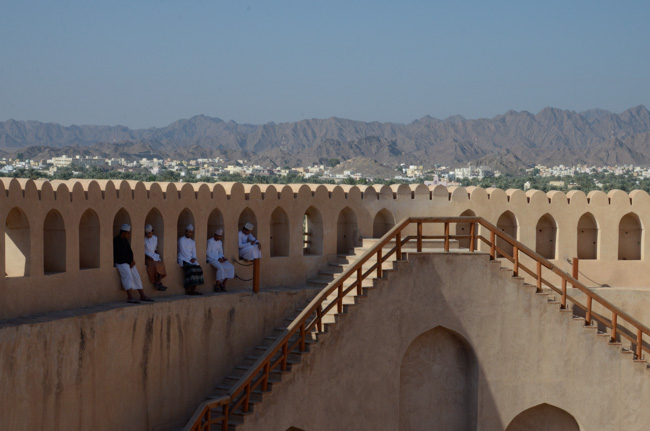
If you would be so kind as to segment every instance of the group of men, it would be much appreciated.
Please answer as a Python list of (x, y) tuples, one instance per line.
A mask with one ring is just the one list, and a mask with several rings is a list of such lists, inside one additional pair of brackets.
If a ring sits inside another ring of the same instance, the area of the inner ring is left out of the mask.
[[(126, 292), (128, 303), (152, 302), (154, 300), (144, 294), (140, 276), (136, 268), (132, 250), (130, 245), (131, 225), (123, 224), (117, 237), (113, 238), (114, 264), (118, 271), (122, 285)], [(184, 235), (178, 239), (178, 249), (177, 262), (183, 268), (185, 292), (189, 295), (202, 295), (196, 287), (204, 284), (203, 271), (197, 260), (195, 241), (192, 239), (194, 231), (193, 224), (188, 224), (185, 229)], [(219, 228), (214, 233), (213, 237), (208, 240), (206, 254), (207, 263), (213, 266), (216, 271), (216, 282), (214, 288), (215, 292), (226, 292), (226, 282), (235, 276), (235, 271), (233, 266), (224, 255), (223, 242), (223, 229)], [(168, 288), (162, 284), (162, 280), (166, 275), (166, 269), (158, 251), (158, 239), (151, 224), (147, 224), (145, 228), (145, 263), (149, 280), (157, 290), (163, 291)], [(252, 260), (261, 258), (261, 245), (252, 234), (253, 224), (247, 221), (239, 232), (239, 257), (244, 260)], [(138, 292), (140, 298), (135, 298), (132, 294), (134, 290)]]

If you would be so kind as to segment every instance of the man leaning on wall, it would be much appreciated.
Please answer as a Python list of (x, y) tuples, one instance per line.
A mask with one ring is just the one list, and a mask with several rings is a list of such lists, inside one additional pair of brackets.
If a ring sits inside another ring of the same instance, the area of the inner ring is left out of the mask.
[[(143, 288), (140, 276), (135, 264), (132, 251), (129, 240), (131, 235), (131, 226), (127, 224), (123, 224), (118, 235), (114, 239), (113, 243), (114, 249), (114, 265), (117, 269), (120, 275), (121, 283), (127, 294), (127, 303), (139, 303), (143, 301), (153, 302), (153, 299), (146, 296), (143, 292)], [(131, 290), (137, 290), (139, 294), (140, 300), (133, 298)]]

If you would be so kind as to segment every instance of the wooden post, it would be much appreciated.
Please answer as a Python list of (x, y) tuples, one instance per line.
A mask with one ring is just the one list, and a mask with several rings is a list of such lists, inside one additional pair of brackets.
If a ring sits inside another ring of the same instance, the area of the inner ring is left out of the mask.
[(513, 257), (514, 261), (513, 266), (513, 276), (518, 276), (519, 270), (519, 255), (518, 248), (517, 246), (513, 246)]
[(574, 257), (572, 263), (572, 277), (577, 280), (579, 275), (579, 268), (578, 264), (579, 260), (577, 257)]
[(288, 350), (288, 341), (282, 345), (282, 357), (281, 368), (282, 372), (287, 370)]
[(396, 259), (398, 260), (402, 260), (401, 241), (401, 231), (396, 233)]
[(613, 343), (617, 341), (617, 314), (614, 312), (612, 312), (612, 327), (610, 341), (611, 342)]
[(362, 267), (359, 267), (357, 270), (357, 295), (361, 296), (363, 292), (362, 291)]
[(641, 328), (637, 328), (636, 357), (635, 359), (640, 360), (642, 360), (642, 332)]
[(566, 279), (562, 278), (562, 290), (561, 309), (566, 309), (567, 289), (567, 283)]
[(249, 411), (249, 405), (251, 390), (251, 386), (250, 382), (246, 385), (245, 390), (245, 394), (244, 401), (242, 409), (245, 413)]
[(444, 225), (445, 236), (444, 245), (444, 250), (445, 252), (449, 252), (450, 244), (449, 245), (450, 241), (449, 235), (450, 233), (450, 227), (448, 222), (445, 222)]
[(589, 296), (587, 298), (587, 309), (585, 321), (585, 326), (591, 326), (591, 322), (592, 304), (592, 298), (593, 297)]
[(268, 380), (270, 372), (270, 362), (266, 362), (264, 366), (264, 376), (262, 386), (262, 391), (265, 392), (268, 390)]
[(343, 310), (343, 285), (341, 281), (338, 287), (337, 300), (337, 312), (342, 314)]
[(476, 223), (471, 221), (470, 226), (470, 241), (469, 250), (470, 252), (474, 252), (475, 248), (475, 235)]
[(229, 404), (225, 404), (223, 408), (223, 413), (224, 419), (222, 422), (222, 431), (227, 431), (228, 429), (229, 408)]
[(305, 326), (304, 321), (300, 327), (300, 351), (303, 352), (307, 349), (305, 347), (306, 345), (305, 339), (306, 335)]
[(253, 262), (253, 292), (255, 293), (259, 293), (260, 268), (260, 259), (254, 259)]
[(382, 249), (380, 248), (377, 252), (377, 278), (381, 278), (382, 276)]
[(423, 223), (419, 222), (417, 224), (417, 252), (422, 252), (422, 224)]
[(537, 261), (537, 277), (536, 290), (538, 293), (542, 292), (542, 266), (540, 261)]
[(317, 309), (317, 328), (318, 332), (322, 332), (322, 307), (320, 304), (319, 307)]
[(490, 253), (491, 259), (496, 259), (496, 236), (494, 231), (490, 231)]

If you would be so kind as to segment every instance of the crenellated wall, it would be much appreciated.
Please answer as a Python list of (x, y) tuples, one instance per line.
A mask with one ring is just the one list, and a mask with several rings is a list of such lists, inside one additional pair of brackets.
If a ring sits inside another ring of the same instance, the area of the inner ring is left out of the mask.
[[(150, 222), (159, 236), (161, 252), (168, 270), (167, 291), (156, 296), (182, 293), (182, 273), (176, 262), (176, 243), (186, 224), (194, 223), (198, 257), (206, 273), (206, 290), (214, 283), (214, 273), (205, 263), (206, 242), (217, 227), (223, 227), (226, 257), (237, 258), (237, 230), (247, 221), (255, 223), (254, 235), (262, 242), (262, 287), (301, 284), (336, 253), (343, 253), (358, 244), (360, 238), (382, 235), (403, 217), (478, 215), (501, 227), (566, 270), (570, 270), (569, 258), (580, 257), (581, 280), (588, 285), (605, 284), (620, 287), (645, 287), (648, 283), (640, 275), (650, 270), (647, 259), (649, 248), (644, 229), (650, 221), (650, 196), (642, 191), (605, 193), (572, 191), (568, 193), (452, 187), (416, 185), (370, 186), (329, 185), (253, 185), (237, 183), (151, 183), (103, 180), (39, 181), (2, 178), (0, 182), (0, 216), (5, 222), (0, 224), (0, 251), (6, 257), (0, 260), (0, 269), (7, 275), (0, 283), (0, 319), (121, 300), (125, 297), (112, 264), (112, 240), (123, 222), (133, 225), (132, 245), (145, 287), (152, 293), (144, 268), (144, 225)], [(243, 278), (250, 277), (250, 269), (236, 266)]]

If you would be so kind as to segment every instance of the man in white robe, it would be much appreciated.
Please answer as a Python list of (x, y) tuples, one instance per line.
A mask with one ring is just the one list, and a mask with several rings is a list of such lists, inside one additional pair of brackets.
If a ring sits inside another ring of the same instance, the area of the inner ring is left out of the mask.
[(185, 235), (179, 238), (178, 243), (178, 249), (177, 262), (183, 267), (184, 275), (184, 287), (188, 295), (202, 295), (201, 292), (196, 291), (196, 287), (204, 284), (202, 269), (198, 263), (196, 257), (196, 248), (194, 240), (192, 238), (194, 228), (192, 223), (185, 228)]
[(150, 281), (158, 291), (163, 291), (167, 289), (167, 287), (163, 285), (161, 281), (166, 275), (166, 269), (164, 263), (158, 253), (158, 237), (153, 232), (153, 228), (151, 224), (147, 224), (145, 227), (145, 264)]
[(261, 245), (252, 234), (251, 232), (254, 227), (253, 223), (247, 222), (239, 233), (238, 235), (239, 251), (239, 255), (241, 259), (250, 261), (261, 258)]
[(234, 277), (235, 271), (233, 266), (225, 257), (223, 251), (223, 245), (222, 241), (223, 229), (220, 228), (215, 231), (214, 237), (209, 239), (207, 243), (207, 250), (206, 252), (207, 262), (213, 266), (216, 270), (216, 283), (214, 287), (215, 292), (218, 291), (226, 291), (226, 281)]

